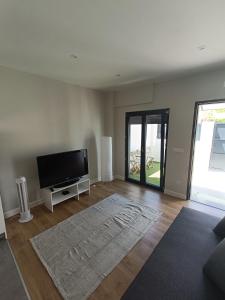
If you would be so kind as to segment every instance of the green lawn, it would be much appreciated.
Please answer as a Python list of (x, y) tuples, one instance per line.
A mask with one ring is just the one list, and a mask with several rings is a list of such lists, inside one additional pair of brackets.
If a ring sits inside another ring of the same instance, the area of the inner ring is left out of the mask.
[[(160, 178), (154, 177), (148, 177), (155, 173), (159, 171), (160, 169), (160, 163), (158, 162), (153, 162), (152, 167), (148, 168), (146, 171), (146, 182), (152, 184), (159, 186), (160, 184)], [(130, 173), (129, 178), (137, 180), (140, 180), (140, 173), (135, 173), (137, 174), (131, 174)]]

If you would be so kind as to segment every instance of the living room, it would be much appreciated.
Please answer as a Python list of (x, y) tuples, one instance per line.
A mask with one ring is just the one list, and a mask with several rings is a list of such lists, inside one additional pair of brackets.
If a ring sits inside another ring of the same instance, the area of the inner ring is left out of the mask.
[[(225, 3), (218, 1), (122, 1), (24, 1), (4, 1), (0, 3), (1, 18), (0, 35), (1, 39), (0, 54), (0, 131), (1, 135), (0, 182), (0, 249), (1, 299), (125, 299), (225, 299), (224, 275), (225, 229), (223, 187), (224, 173), (224, 142), (225, 68), (224, 13)], [(207, 149), (207, 159), (200, 167), (199, 159), (205, 155)], [(204, 130), (204, 123), (211, 128), (209, 139), (209, 129)], [(206, 180), (203, 173), (213, 175)]]

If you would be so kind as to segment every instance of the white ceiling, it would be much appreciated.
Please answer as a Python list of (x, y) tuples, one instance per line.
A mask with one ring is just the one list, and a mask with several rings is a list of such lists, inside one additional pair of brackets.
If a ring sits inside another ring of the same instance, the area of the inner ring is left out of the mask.
[[(225, 0), (0, 0), (0, 65), (2, 65), (88, 87), (99, 88), (117, 87), (125, 84), (148, 79), (154, 80), (166, 77), (187, 73), (217, 66), (225, 63)], [(70, 57), (71, 53), (77, 55), (77, 61)], [(207, 47), (201, 52), (198, 47), (203, 45)], [(116, 73), (122, 76), (116, 77)]]

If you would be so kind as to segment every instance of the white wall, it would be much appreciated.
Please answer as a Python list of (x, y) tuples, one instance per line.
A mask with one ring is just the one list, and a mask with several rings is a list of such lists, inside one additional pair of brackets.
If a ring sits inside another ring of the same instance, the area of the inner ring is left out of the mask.
[[(98, 178), (100, 174), (100, 138), (102, 134), (113, 135), (114, 159), (114, 174), (124, 178), (125, 136), (125, 112), (130, 111), (165, 108), (170, 108), (170, 114), (167, 165), (166, 176), (166, 189), (182, 195), (186, 194), (194, 105), (194, 101), (225, 98), (225, 70), (220, 70), (174, 80), (154, 85), (146, 83), (142, 86), (128, 88), (120, 92), (101, 93), (96, 91), (75, 86), (37, 76), (0, 67), (0, 191), (5, 212), (18, 206), (15, 182), (16, 177), (22, 175), (27, 177), (30, 199), (34, 201), (39, 199), (39, 193), (36, 162), (36, 156), (48, 153), (86, 147), (89, 149), (90, 172), (91, 178)], [(174, 151), (176, 147), (184, 149), (184, 153), (178, 153)]]
[(36, 160), (36, 156), (50, 153), (82, 148), (88, 148), (89, 152), (89, 166), (91, 179), (100, 177), (100, 138), (103, 133), (104, 128), (102, 95), (100, 92), (71, 85), (37, 76), (0, 67), (0, 192), (2, 197), (3, 207), (5, 211), (18, 207), (18, 203), (16, 191), (15, 178), (21, 175), (27, 177), (29, 191), (30, 201), (39, 200), (39, 193)]
[(119, 91), (120, 92), (115, 92), (114, 102), (114, 106), (117, 107), (131, 106), (133, 105), (150, 103), (153, 99), (153, 85), (151, 84), (147, 84), (143, 83), (145, 84), (134, 86), (132, 86), (128, 88), (124, 88)]
[[(193, 118), (195, 101), (220, 99), (225, 98), (225, 89), (224, 85), (225, 79), (225, 69), (221, 70), (199, 74), (165, 82), (154, 85), (154, 90), (152, 93), (152, 84), (149, 84), (149, 98), (146, 94), (146, 83), (143, 87), (143, 94), (140, 86), (135, 94), (133, 88), (132, 89), (136, 99), (136, 105), (133, 104), (133, 98), (131, 105), (121, 106), (114, 105), (114, 124), (115, 146), (115, 162), (114, 167), (116, 176), (124, 177), (125, 171), (124, 164), (125, 150), (125, 113), (129, 111), (133, 111), (170, 108), (169, 132), (168, 141), (167, 163), (166, 170), (166, 181), (165, 185), (167, 190), (172, 191), (181, 196), (185, 196), (186, 194), (190, 153)], [(124, 96), (127, 100), (127, 96), (131, 93), (127, 88), (127, 95), (124, 90), (115, 94), (116, 99), (121, 102)], [(184, 153), (177, 153), (175, 148), (182, 148)], [(143, 104), (143, 100), (143, 96), (149, 103)]]

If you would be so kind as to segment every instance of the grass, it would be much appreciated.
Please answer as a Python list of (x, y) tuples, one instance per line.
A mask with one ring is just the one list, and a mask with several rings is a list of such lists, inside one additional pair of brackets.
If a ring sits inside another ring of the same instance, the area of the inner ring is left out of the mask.
[[(159, 171), (160, 169), (160, 163), (158, 162), (153, 162), (152, 167), (146, 169), (146, 182), (152, 184), (159, 186), (160, 186), (160, 178), (154, 177), (148, 177), (155, 173)], [(131, 174), (130, 173), (129, 178), (139, 181), (140, 179), (140, 173), (135, 173), (137, 174)]]

